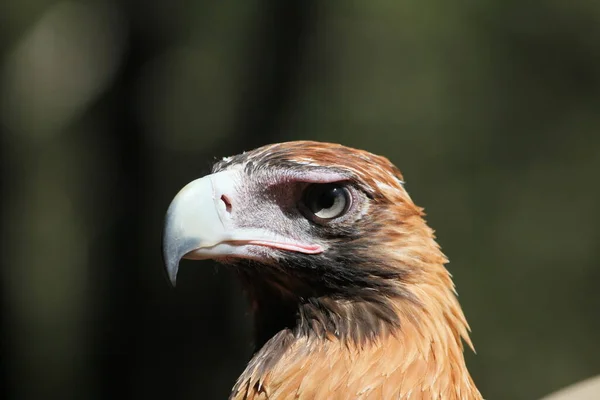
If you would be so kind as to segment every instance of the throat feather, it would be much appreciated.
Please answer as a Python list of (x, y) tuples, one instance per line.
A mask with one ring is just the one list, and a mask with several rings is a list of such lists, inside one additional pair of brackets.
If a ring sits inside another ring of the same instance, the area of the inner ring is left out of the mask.
[[(392, 297), (388, 296), (360, 300), (331, 297), (301, 299), (281, 297), (281, 292), (275, 300), (264, 292), (254, 299), (258, 335), (262, 331), (257, 337), (257, 351), (232, 391), (231, 399), (294, 398), (406, 398), (411, 393), (421, 393), (424, 399), (434, 398), (455, 399), (482, 399), (465, 366), (461, 337), (469, 344), (467, 324), (451, 287), (425, 283), (414, 286), (416, 294)], [(270, 326), (265, 327), (265, 321), (270, 321)], [(277, 319), (281, 325), (272, 323)]]

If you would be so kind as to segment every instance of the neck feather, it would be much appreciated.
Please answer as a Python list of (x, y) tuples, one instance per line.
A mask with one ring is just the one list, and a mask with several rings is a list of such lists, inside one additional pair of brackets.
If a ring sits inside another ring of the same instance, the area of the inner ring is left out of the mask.
[(462, 339), (472, 348), (468, 333), (468, 325), (456, 298), (450, 276), (442, 264), (428, 266), (426, 273), (410, 278), (410, 291), (398, 296), (353, 300), (325, 296), (301, 300), (287, 296), (281, 291), (274, 301), (275, 292), (261, 288), (250, 292), (257, 325), (257, 351), (233, 389), (231, 399), (294, 398), (397, 398), (407, 398), (482, 399), (465, 365)]

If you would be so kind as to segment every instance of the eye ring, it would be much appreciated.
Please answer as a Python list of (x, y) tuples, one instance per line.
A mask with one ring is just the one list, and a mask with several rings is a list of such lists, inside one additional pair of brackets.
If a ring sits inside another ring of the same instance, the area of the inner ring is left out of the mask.
[(338, 183), (314, 183), (307, 186), (302, 195), (301, 206), (300, 208), (306, 218), (314, 222), (322, 225), (342, 216), (347, 212), (352, 204), (352, 197), (350, 191), (345, 185)]

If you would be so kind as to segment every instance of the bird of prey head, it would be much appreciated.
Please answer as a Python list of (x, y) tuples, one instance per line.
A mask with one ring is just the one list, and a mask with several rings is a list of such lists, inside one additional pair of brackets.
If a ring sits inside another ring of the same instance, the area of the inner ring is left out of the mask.
[(189, 183), (177, 194), (167, 211), (163, 247), (165, 265), (171, 280), (175, 284), (180, 259), (213, 259), (235, 269), (248, 295), (255, 321), (256, 353), (232, 390), (231, 399), (399, 399), (481, 399), (465, 365), (462, 340), (470, 346), (467, 323), (455, 295), (453, 283), (444, 265), (447, 261), (435, 241), (433, 232), (424, 221), (422, 209), (414, 204), (405, 190), (399, 170), (387, 158), (335, 144), (300, 141), (269, 145), (216, 162), (212, 174)]

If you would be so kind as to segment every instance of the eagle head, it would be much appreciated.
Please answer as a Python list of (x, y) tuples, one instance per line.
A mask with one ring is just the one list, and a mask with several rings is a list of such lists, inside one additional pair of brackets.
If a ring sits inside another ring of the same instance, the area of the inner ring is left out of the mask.
[[(215, 164), (211, 174), (191, 182), (176, 195), (168, 209), (164, 231), (163, 255), (168, 274), (174, 285), (180, 259), (213, 259), (236, 270), (248, 295), (255, 320), (257, 350), (264, 355), (254, 359), (241, 382), (259, 382), (274, 369), (285, 355), (299, 341), (310, 343), (338, 342), (356, 349), (369, 348), (388, 339), (411, 335), (419, 338), (423, 358), (427, 358), (427, 351), (445, 341), (459, 348), (462, 361), (462, 338), (470, 344), (467, 325), (454, 293), (454, 287), (449, 274), (443, 265), (447, 262), (423, 218), (423, 210), (414, 204), (405, 189), (401, 173), (387, 158), (337, 144), (300, 141), (268, 145), (249, 152), (223, 159)], [(443, 338), (439, 339), (433, 331), (440, 331)]]

